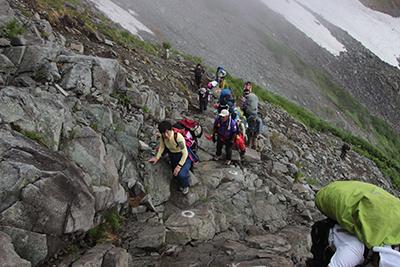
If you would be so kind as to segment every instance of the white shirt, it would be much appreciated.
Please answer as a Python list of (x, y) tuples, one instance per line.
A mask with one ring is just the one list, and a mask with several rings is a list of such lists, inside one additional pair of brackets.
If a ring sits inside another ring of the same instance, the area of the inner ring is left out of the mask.
[(360, 241), (356, 235), (352, 234), (339, 225), (337, 224), (330, 230), (329, 239), (329, 243), (336, 251), (331, 260), (328, 267), (353, 267), (357, 265), (362, 263), (364, 259), (363, 255), (364, 253), (365, 245)]

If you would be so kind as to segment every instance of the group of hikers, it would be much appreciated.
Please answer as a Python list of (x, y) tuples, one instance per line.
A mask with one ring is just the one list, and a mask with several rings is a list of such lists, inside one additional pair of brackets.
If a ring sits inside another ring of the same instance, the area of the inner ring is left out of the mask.
[[(371, 264), (376, 267), (400, 267), (400, 261), (400, 200), (377, 186), (356, 181), (337, 181), (325, 187), (317, 193), (315, 200), (317, 207), (327, 218), (314, 223), (311, 232), (312, 245), (311, 250), (313, 257), (306, 261), (307, 267), (347, 267), (364, 266)], [(257, 140), (262, 130), (262, 121), (258, 114), (258, 97), (251, 92), (252, 84), (248, 80), (243, 88), (243, 96), (240, 103), (240, 108), (236, 107), (233, 92), (222, 84), (221, 93), (216, 105), (217, 116), (214, 121), (212, 135), (209, 139), (216, 143), (216, 154), (212, 159), (217, 161), (221, 159), (222, 149), (225, 145), (226, 157), (225, 165), (230, 165), (232, 158), (232, 150), (235, 144), (243, 158), (246, 152), (245, 141), (245, 136), (247, 136), (250, 147), (257, 150)], [(148, 161), (154, 164), (165, 154), (169, 155), (174, 178), (179, 182), (181, 191), (185, 196), (189, 191), (189, 171), (195, 162), (199, 160), (196, 154), (197, 147), (193, 147), (185, 137), (186, 133), (181, 132), (167, 121), (163, 121), (158, 125), (160, 144), (157, 155)], [(210, 89), (224, 83), (226, 72), (222, 67), (218, 67), (214, 81), (208, 83), (206, 87), (201, 86), (201, 77), (204, 72), (204, 68), (198, 64), (200, 79), (195, 75), (196, 84), (199, 90), (198, 99), (200, 112), (206, 110), (211, 96)], [(344, 160), (351, 146), (349, 143), (343, 143), (340, 159)], [(193, 129), (197, 126), (195, 122), (186, 119), (180, 121), (187, 128)], [(195, 136), (201, 136), (192, 131), (187, 131)]]
[[(217, 115), (214, 121), (212, 136), (205, 136), (216, 144), (216, 154), (212, 159), (216, 161), (221, 159), (223, 146), (225, 146), (226, 158), (226, 165), (232, 164), (232, 151), (235, 145), (243, 159), (246, 155), (246, 138), (248, 140), (250, 147), (256, 150), (258, 149), (258, 137), (260, 136), (262, 128), (262, 121), (258, 114), (258, 98), (255, 94), (251, 93), (252, 87), (251, 81), (246, 82), (243, 88), (243, 97), (240, 103), (240, 107), (236, 107), (234, 97), (232, 91), (227, 88), (223, 90), (226, 72), (222, 67), (218, 67), (216, 73), (214, 81), (210, 81), (205, 88), (201, 84), (202, 76), (204, 73), (204, 69), (199, 63), (195, 68), (195, 82), (198, 89), (198, 101), (200, 113), (207, 110), (211, 95), (211, 89), (218, 86), (221, 90), (220, 96), (217, 102), (215, 112)], [(180, 189), (185, 196), (189, 191), (189, 171), (198, 159), (196, 155), (197, 148), (192, 147), (197, 141), (192, 142), (191, 139), (195, 139), (201, 135), (197, 135), (189, 129), (196, 126), (196, 122), (185, 119), (178, 122), (182, 125), (173, 125), (168, 121), (161, 121), (158, 126), (160, 143), (157, 155), (148, 161), (156, 164), (161, 157), (168, 154), (170, 159), (173, 175), (180, 184)]]

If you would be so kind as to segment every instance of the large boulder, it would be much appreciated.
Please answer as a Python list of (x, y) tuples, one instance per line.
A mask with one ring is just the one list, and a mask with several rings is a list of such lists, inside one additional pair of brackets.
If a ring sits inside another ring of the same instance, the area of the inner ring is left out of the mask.
[(58, 94), (55, 95), (39, 89), (21, 89), (13, 87), (5, 87), (0, 92), (0, 116), (3, 121), (17, 128), (22, 132), (27, 132), (27, 131), (35, 133), (39, 136), (43, 134), (41, 139), (43, 143), (54, 150), (58, 149), (57, 143), (58, 144), (63, 126), (64, 123), (72, 120), (71, 113), (67, 105), (63, 104), (63, 96)]
[(62, 239), (68, 234), (80, 234), (92, 228), (95, 211), (95, 202), (94, 193), (85, 174), (73, 162), (66, 160), (64, 155), (46, 148), (17, 132), (4, 129), (0, 129), (0, 156), (2, 160), (0, 164), (1, 171), (0, 202), (0, 223), (29, 231), (52, 236), (47, 241), (49, 251), (56, 253)]
[(104, 144), (100, 136), (90, 127), (84, 127), (73, 138), (62, 145), (62, 150), (75, 162), (80, 165), (83, 169), (90, 177), (90, 182), (93, 188), (96, 199), (96, 211), (99, 211), (111, 208), (116, 205), (125, 203), (128, 198), (126, 193), (119, 183), (118, 171), (112, 158), (107, 155)]
[(125, 84), (125, 72), (117, 60), (111, 59), (80, 55), (70, 56), (60, 55), (62, 56), (57, 57), (57, 61), (61, 64), (63, 64), (62, 69), (62, 76), (61, 84), (65, 90), (76, 90), (77, 94), (81, 95), (89, 93), (93, 87), (98, 91), (104, 94), (108, 95), (122, 88)]

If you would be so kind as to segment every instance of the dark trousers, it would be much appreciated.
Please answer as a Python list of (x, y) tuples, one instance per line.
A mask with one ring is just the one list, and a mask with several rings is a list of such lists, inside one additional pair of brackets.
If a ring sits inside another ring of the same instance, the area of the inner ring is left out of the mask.
[(230, 138), (227, 137), (224, 141), (221, 141), (220, 138), (218, 138), (217, 143), (217, 150), (216, 155), (219, 156), (222, 154), (222, 149), (225, 144), (226, 152), (226, 158), (227, 160), (231, 160), (232, 156), (232, 147), (233, 143), (231, 142)]
[[(191, 167), (192, 163), (191, 159), (188, 156), (185, 162), (177, 176), (174, 176), (178, 181), (183, 188), (189, 187), (189, 171)], [(173, 153), (169, 152), (169, 153), (171, 164), (172, 171), (174, 171), (174, 170), (178, 164), (182, 156), (182, 153)]]
[(341, 155), (340, 156), (341, 159), (344, 160), (346, 156), (347, 152), (346, 151), (342, 151)]
[(200, 107), (200, 112), (207, 110), (207, 107), (208, 103), (207, 98), (200, 98), (199, 109)]
[(199, 86), (200, 88), (202, 77), (202, 76), (195, 76), (195, 82), (198, 88)]

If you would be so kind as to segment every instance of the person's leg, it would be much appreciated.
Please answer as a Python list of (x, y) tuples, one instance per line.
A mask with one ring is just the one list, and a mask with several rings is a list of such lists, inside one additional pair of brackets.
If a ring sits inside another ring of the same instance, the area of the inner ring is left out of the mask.
[(218, 139), (217, 142), (217, 148), (216, 155), (217, 157), (221, 156), (222, 152), (222, 148), (224, 144), (225, 143)]
[(233, 143), (230, 141), (231, 140), (227, 138), (225, 141), (226, 151), (226, 160), (229, 161), (231, 160), (232, 156), (232, 147)]
[(192, 162), (189, 157), (188, 157), (185, 162), (185, 163), (182, 167), (177, 176), (175, 177), (183, 188), (185, 189), (185, 188), (189, 187), (190, 182), (189, 179), (189, 171), (191, 166), (191, 162)]

